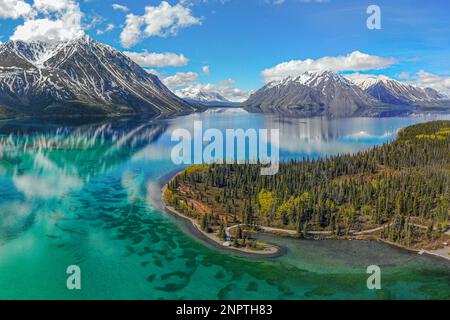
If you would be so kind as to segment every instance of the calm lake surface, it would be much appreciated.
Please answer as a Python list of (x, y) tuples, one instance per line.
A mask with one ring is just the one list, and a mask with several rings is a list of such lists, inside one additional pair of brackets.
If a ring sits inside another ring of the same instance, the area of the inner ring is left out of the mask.
[[(298, 119), (249, 114), (237, 109), (223, 109), (173, 119), (144, 122), (125, 120), (78, 125), (71, 121), (65, 123), (26, 121), (0, 121), (0, 299), (30, 298), (37, 299), (332, 299), (450, 299), (450, 263), (436, 258), (414, 254), (376, 242), (360, 241), (302, 241), (264, 236), (286, 248), (286, 254), (277, 258), (261, 260), (241, 257), (218, 251), (192, 236), (180, 222), (157, 209), (155, 202), (160, 196), (158, 184), (161, 178), (179, 168), (171, 162), (170, 151), (175, 144), (170, 140), (172, 131), (179, 128), (192, 129), (193, 120), (202, 120), (204, 128), (280, 128), (280, 154), (283, 159), (324, 156), (363, 150), (393, 139), (400, 128), (419, 122), (450, 117), (440, 116), (408, 118)], [(79, 264), (82, 274), (82, 291), (69, 291), (66, 287), (66, 267)], [(369, 291), (366, 286), (368, 265), (379, 265), (382, 270), (382, 291)]]

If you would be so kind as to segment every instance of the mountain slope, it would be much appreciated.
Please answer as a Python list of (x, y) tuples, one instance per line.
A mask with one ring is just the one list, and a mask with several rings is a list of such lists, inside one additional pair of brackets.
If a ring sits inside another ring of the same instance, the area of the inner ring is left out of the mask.
[(373, 78), (354, 80), (353, 82), (367, 93), (383, 103), (397, 105), (432, 105), (441, 103), (447, 99), (447, 96), (441, 94), (435, 90), (430, 88), (421, 88), (386, 77), (381, 77), (377, 78)]
[(275, 81), (268, 84), (250, 96), (250, 98), (244, 103), (244, 107), (248, 110), (252, 112), (279, 113), (288, 115), (341, 117), (361, 115), (371, 115), (372, 109), (380, 105), (378, 101), (366, 93), (360, 88), (342, 76), (330, 71), (322, 72), (307, 72), (298, 77), (289, 77), (279, 81)]
[(231, 102), (218, 92), (212, 91), (206, 91), (196, 87), (186, 87), (188, 88), (181, 89), (176, 91), (175, 94), (191, 104), (211, 107), (218, 106), (236, 106), (240, 103)]
[(176, 96), (155, 76), (148, 73), (130, 59), (114, 48), (93, 40), (86, 35), (68, 42), (51, 44), (36, 42), (9, 41), (0, 47), (0, 114), (32, 115), (116, 115), (125, 114), (166, 115), (193, 111), (193, 107)]

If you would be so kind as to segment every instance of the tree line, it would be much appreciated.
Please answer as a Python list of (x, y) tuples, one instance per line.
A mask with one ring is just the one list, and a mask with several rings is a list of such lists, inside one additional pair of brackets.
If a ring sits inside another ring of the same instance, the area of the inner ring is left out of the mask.
[[(273, 176), (260, 176), (261, 165), (241, 164), (194, 166), (175, 177), (168, 185), (169, 202), (174, 203), (192, 216), (201, 216), (204, 224), (222, 226), (230, 222), (251, 225), (263, 225), (297, 230), (298, 237), (304, 237), (312, 230), (326, 230), (337, 235), (349, 234), (353, 230), (360, 230), (385, 225), (379, 236), (390, 241), (410, 245), (425, 239), (431, 240), (440, 236), (448, 226), (450, 187), (450, 121), (437, 121), (407, 127), (399, 132), (396, 140), (353, 155), (345, 154), (319, 159), (292, 160), (281, 163), (279, 173)], [(205, 205), (210, 212), (200, 212), (188, 199)]]

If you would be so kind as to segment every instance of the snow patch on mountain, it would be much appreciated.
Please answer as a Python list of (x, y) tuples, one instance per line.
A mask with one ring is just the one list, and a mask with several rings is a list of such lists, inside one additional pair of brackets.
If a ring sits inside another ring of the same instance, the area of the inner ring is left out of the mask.
[(407, 105), (429, 103), (438, 103), (449, 98), (446, 96), (431, 88), (421, 88), (411, 84), (398, 81), (385, 76), (376, 76), (370, 77), (351, 80), (357, 85), (366, 92), (382, 102), (390, 104)]
[(313, 87), (317, 87), (327, 82), (332, 81), (345, 85), (351, 85), (351, 82), (338, 74), (331, 71), (323, 71), (321, 72), (306, 72), (299, 76), (295, 77), (290, 76), (278, 81), (273, 81), (267, 84), (267, 88), (273, 88), (286, 86), (292, 84), (300, 84), (306, 86)]
[(231, 102), (224, 97), (223, 97), (220, 93), (211, 91), (207, 92), (195, 87), (190, 87), (182, 89), (176, 91), (175, 93), (180, 97), (184, 99), (188, 99), (195, 100), (201, 102)]
[(0, 46), (0, 108), (4, 109), (3, 113), (13, 113), (29, 115), (56, 114), (74, 114), (78, 115), (99, 114), (138, 114), (161, 115), (193, 111), (192, 107), (176, 96), (154, 75), (148, 73), (129, 58), (114, 48), (96, 41), (85, 35), (69, 41), (55, 43), (10, 41)]
[(176, 95), (192, 104), (196, 104), (208, 106), (231, 106), (238, 105), (238, 103), (232, 102), (216, 91), (205, 91), (198, 87), (192, 87), (189, 87), (175, 91)]
[(256, 112), (279, 113), (290, 115), (308, 116), (317, 116), (342, 117), (360, 115), (370, 115), (369, 110), (380, 103), (376, 100), (350, 81), (342, 76), (331, 71), (322, 71), (320, 72), (306, 72), (296, 77), (288, 77), (278, 81), (273, 81), (251, 95), (244, 105), (248, 110)]

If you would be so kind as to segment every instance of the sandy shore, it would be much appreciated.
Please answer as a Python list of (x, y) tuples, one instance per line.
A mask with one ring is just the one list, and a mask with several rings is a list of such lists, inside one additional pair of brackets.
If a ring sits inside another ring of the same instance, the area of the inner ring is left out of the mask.
[(230, 246), (224, 246), (222, 241), (216, 237), (216, 233), (207, 233), (201, 230), (200, 226), (196, 220), (185, 216), (180, 213), (172, 207), (166, 205), (165, 210), (166, 212), (179, 217), (188, 221), (194, 229), (196, 235), (201, 235), (201, 238), (212, 244), (216, 247), (220, 247), (228, 251), (233, 251), (237, 252), (242, 253), (246, 256), (257, 257), (276, 257), (281, 255), (282, 253), (280, 248), (272, 244), (268, 244), (268, 247), (263, 250), (253, 250), (246, 248), (238, 248)]
[(443, 248), (434, 250), (425, 250), (424, 253), (430, 255), (445, 259), (449, 261), (450, 261), (450, 245), (449, 247), (448, 245)]

